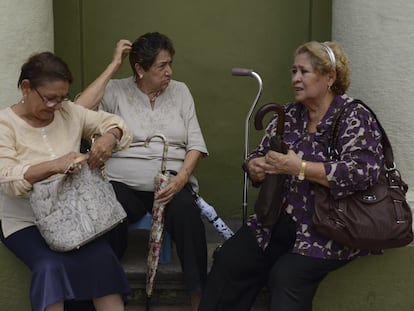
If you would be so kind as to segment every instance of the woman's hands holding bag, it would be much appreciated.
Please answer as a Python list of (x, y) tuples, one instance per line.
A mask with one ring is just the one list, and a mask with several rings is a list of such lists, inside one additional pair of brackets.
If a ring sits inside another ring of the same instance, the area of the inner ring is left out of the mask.
[(66, 174), (75, 174), (80, 172), (82, 168), (82, 167), (86, 162), (88, 158), (88, 154), (81, 154), (74, 152), (72, 152), (63, 157), (68, 157), (71, 161), (64, 172)]
[(51, 160), (32, 165), (28, 168), (23, 177), (32, 185), (37, 182), (44, 180), (55, 174), (76, 174), (80, 172), (88, 157), (88, 155), (77, 152), (72, 151), (58, 158)]
[[(98, 168), (102, 168), (107, 160), (111, 157), (113, 152), (118, 148), (119, 142), (120, 137), (122, 133), (119, 129), (115, 128), (101, 135), (100, 134), (96, 134), (92, 136), (91, 147), (89, 153), (88, 164), (91, 169)], [(118, 132), (115, 135), (114, 131)]]

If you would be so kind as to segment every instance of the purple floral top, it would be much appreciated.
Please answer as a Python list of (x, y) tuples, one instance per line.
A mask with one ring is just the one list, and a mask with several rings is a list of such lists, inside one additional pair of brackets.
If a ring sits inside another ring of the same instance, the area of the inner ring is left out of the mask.
[[(326, 114), (318, 125), (315, 133), (307, 133), (308, 114), (306, 109), (301, 103), (290, 103), (285, 106), (285, 123), (284, 140), (290, 149), (294, 151), (306, 161), (317, 162), (324, 162), (325, 169), (331, 194), (338, 199), (351, 194), (357, 190), (365, 189), (377, 181), (383, 159), (381, 140), (381, 132), (375, 118), (362, 105), (358, 105), (351, 109), (341, 118), (337, 143), (340, 151), (340, 161), (329, 161), (327, 157), (327, 149), (328, 139), (335, 114), (345, 102), (350, 102), (354, 100), (346, 95), (336, 96)], [(283, 199), (285, 211), (290, 214), (297, 223), (296, 240), (292, 252), (317, 258), (345, 260), (368, 254), (369, 251), (347, 248), (321, 236), (313, 227), (312, 218), (314, 211), (314, 183), (307, 180), (300, 181), (296, 176), (288, 176), (285, 183), (285, 189)], [(268, 124), (261, 142), (248, 157), (247, 161), (254, 158), (263, 156), (269, 151), (269, 138), (276, 133), (277, 115), (275, 114)], [(251, 215), (246, 223), (255, 230), (258, 243), (264, 249), (269, 243), (271, 232), (260, 224), (257, 220), (256, 215)]]

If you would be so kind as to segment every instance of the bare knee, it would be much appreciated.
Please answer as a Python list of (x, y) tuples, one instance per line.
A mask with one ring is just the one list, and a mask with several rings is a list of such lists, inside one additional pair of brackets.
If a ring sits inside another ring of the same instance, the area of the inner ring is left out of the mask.
[(64, 306), (63, 302), (57, 302), (59, 303), (52, 304), (46, 307), (45, 311), (62, 311), (64, 310)]
[(110, 294), (112, 295), (107, 295), (102, 297), (96, 298), (93, 300), (95, 307), (97, 311), (124, 311), (124, 303), (122, 298), (120, 294)]

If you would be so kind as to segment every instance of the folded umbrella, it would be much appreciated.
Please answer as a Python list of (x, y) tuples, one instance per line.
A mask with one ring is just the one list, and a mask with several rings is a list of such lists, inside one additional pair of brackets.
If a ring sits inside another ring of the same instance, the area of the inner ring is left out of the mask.
[[(214, 226), (217, 231), (223, 238), (225, 240), (226, 240), (235, 234), (233, 232), (218, 215), (214, 207), (207, 203), (193, 188), (189, 182), (185, 186), (187, 190), (191, 193), (194, 198), (196, 204), (200, 210), (201, 214)], [(168, 170), (169, 174), (176, 176), (177, 172), (172, 170)]]
[[(154, 200), (152, 211), (152, 224), (149, 239), (149, 251), (147, 259), (147, 276), (146, 291), (147, 297), (146, 310), (149, 310), (149, 306), (153, 291), (155, 276), (156, 276), (160, 255), (164, 229), (164, 217), (165, 205)], [(155, 134), (150, 136), (146, 140), (145, 145), (148, 145), (151, 139), (155, 137), (160, 137), (164, 145), (161, 163), (161, 168), (159, 173), (154, 178), (154, 194), (165, 188), (169, 184), (171, 176), (167, 170), (166, 172), (166, 162), (168, 150), (168, 143), (164, 135), (160, 134)]]
[(207, 203), (198, 193), (194, 191), (190, 184), (187, 184), (189, 190), (192, 194), (195, 200), (196, 205), (198, 206), (202, 215), (214, 226), (217, 231), (223, 238), (225, 241), (235, 234), (218, 215), (214, 207)]
[(197, 196), (196, 200), (196, 204), (197, 204), (201, 211), (201, 214), (206, 217), (209, 222), (214, 226), (217, 231), (223, 238), (225, 240), (229, 239), (229, 238), (235, 234), (233, 232), (218, 215), (213, 206), (209, 205), (202, 197), (198, 196)]
[[(276, 223), (282, 207), (282, 196), (283, 186), (286, 178), (286, 174), (279, 174), (275, 175), (267, 175), (260, 188), (259, 193), (254, 208), (257, 217), (264, 227), (269, 227)], [(277, 104), (269, 103), (259, 109), (255, 116), (255, 128), (259, 130), (263, 129), (262, 122), (265, 114), (270, 111), (274, 111), (278, 114), (276, 134), (270, 138), (270, 148), (271, 150), (286, 154), (288, 149), (283, 140), (284, 125), (285, 115), (283, 107)]]

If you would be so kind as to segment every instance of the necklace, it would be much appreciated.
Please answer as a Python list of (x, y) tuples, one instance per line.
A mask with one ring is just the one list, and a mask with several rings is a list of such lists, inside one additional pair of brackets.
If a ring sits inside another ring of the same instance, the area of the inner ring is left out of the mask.
[(153, 92), (146, 92), (142, 85), (142, 83), (138, 83), (141, 81), (139, 80), (135, 80), (137, 86), (139, 90), (145, 94), (149, 97), (149, 101), (152, 106), (155, 102), (157, 98), (161, 93), (161, 90), (159, 90), (152, 96), (149, 95)]
[(160, 94), (161, 92), (162, 91), (158, 91), (154, 96), (150, 97), (150, 102), (152, 105)]

